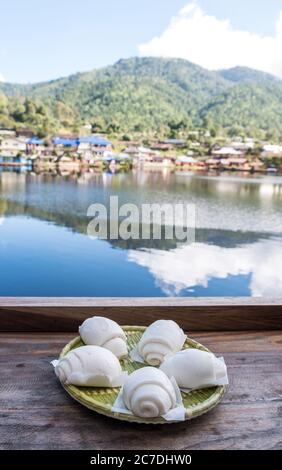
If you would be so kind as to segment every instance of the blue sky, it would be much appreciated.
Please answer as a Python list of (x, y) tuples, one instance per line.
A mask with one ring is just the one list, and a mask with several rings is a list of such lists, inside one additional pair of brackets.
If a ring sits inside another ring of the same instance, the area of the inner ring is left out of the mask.
[[(179, 40), (184, 44), (188, 37), (182, 34), (175, 42), (175, 47), (167, 52), (165, 34), (172, 18), (176, 16), (180, 10), (191, 2), (190, 0), (37, 0), (2, 0), (1, 11), (0, 50), (0, 73), (6, 81), (19, 82), (34, 82), (55, 78), (79, 71), (83, 71), (113, 63), (120, 58), (146, 54), (140, 49), (140, 45), (148, 44), (143, 50), (155, 55), (181, 56), (212, 69), (230, 62), (221, 57), (212, 62), (206, 61), (201, 51), (189, 55), (186, 49), (179, 53)], [(227, 18), (235, 30), (243, 30), (262, 36), (275, 36), (275, 26), (282, 8), (282, 0), (198, 0), (197, 4), (203, 14), (203, 28), (205, 18), (213, 15), (219, 22)], [(272, 63), (279, 60), (274, 56), (267, 70), (277, 72)], [(157, 36), (159, 39), (158, 47), (151, 47), (150, 41)], [(168, 31), (168, 39), (174, 43), (175, 32)], [(234, 51), (234, 62), (242, 60)], [(256, 66), (259, 58), (249, 65)], [(202, 42), (210, 39), (202, 35)], [(197, 11), (192, 19), (195, 24)], [(241, 61), (248, 63), (248, 56)], [(192, 24), (187, 21), (187, 29)]]

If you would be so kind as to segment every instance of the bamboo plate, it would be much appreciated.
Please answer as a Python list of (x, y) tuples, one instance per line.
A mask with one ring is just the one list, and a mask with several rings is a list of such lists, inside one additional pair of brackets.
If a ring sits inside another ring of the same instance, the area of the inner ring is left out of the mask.
[[(96, 412), (113, 418), (130, 422), (134, 422), (148, 424), (169, 424), (174, 421), (169, 422), (160, 417), (158, 418), (145, 419), (134, 416), (121, 413), (112, 412), (111, 409), (119, 393), (119, 388), (105, 388), (83, 387), (62, 384), (66, 391), (77, 401), (86, 407)], [(186, 409), (186, 420), (192, 419), (206, 413), (215, 407), (221, 400), (226, 390), (226, 386), (218, 386), (200, 390), (196, 390), (188, 393), (181, 392), (184, 405)], [(134, 326), (125, 326), (122, 327), (126, 334), (129, 351), (134, 348), (139, 341), (146, 327)], [(131, 373), (135, 370), (145, 366), (128, 358), (121, 360), (122, 369)], [(84, 345), (80, 337), (77, 337), (64, 347), (60, 355), (60, 358), (64, 357), (71, 350)], [(187, 338), (183, 348), (194, 348), (209, 352), (209, 350), (192, 339)]]

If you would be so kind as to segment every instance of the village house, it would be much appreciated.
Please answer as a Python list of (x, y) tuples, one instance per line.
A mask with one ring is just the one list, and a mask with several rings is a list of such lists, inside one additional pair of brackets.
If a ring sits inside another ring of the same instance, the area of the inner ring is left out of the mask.
[(262, 154), (260, 155), (264, 158), (275, 157), (282, 157), (282, 146), (280, 145), (269, 144), (265, 144), (262, 149)]
[(26, 157), (25, 159), (26, 151), (26, 145), (25, 140), (20, 139), (16, 137), (0, 137), (0, 165), (9, 164), (22, 164), (26, 163)]
[(15, 157), (19, 155), (21, 153), (25, 153), (26, 149), (26, 145), (25, 141), (23, 141), (17, 138), (13, 138), (7, 137), (9, 138), (2, 138), (0, 141), (0, 154), (7, 157)]
[(27, 140), (26, 143), (26, 151), (27, 155), (34, 155), (38, 156), (42, 154), (45, 150), (44, 141), (35, 136), (33, 136), (33, 137)]
[(173, 168), (175, 164), (175, 156), (168, 156), (170, 155), (164, 156), (157, 152), (153, 154), (150, 154), (150, 156), (147, 156), (147, 158), (141, 162), (141, 166), (145, 168)]
[(67, 148), (73, 150), (71, 151), (76, 151), (78, 148), (79, 143), (79, 139), (76, 137), (71, 137), (57, 136), (52, 139), (52, 142), (55, 148)]
[(205, 165), (208, 169), (217, 170), (220, 168), (221, 160), (217, 158), (210, 158), (205, 161)]
[(185, 140), (181, 139), (175, 139), (171, 138), (160, 142), (166, 145), (168, 145), (176, 147), (181, 148), (186, 146), (186, 144)]
[(134, 153), (125, 152), (133, 158), (133, 165), (136, 166), (146, 166), (154, 164), (162, 164), (164, 160), (164, 156), (158, 151), (156, 151), (146, 147), (141, 146), (137, 148), (138, 152), (133, 154)]
[(159, 156), (161, 156), (160, 152), (152, 150), (152, 149), (141, 146), (139, 147), (138, 148), (138, 154), (137, 156), (140, 162), (149, 162), (153, 161), (153, 159)]
[(80, 137), (78, 140), (78, 152), (90, 152), (95, 155), (102, 155), (107, 151), (112, 151), (112, 143), (108, 140), (103, 137), (96, 135), (90, 135), (92, 136)]
[(251, 150), (255, 147), (255, 143), (254, 143), (253, 139), (246, 139), (246, 141), (242, 142), (235, 141), (230, 144), (231, 147), (238, 151), (244, 152), (245, 153)]
[(0, 140), (2, 136), (3, 137), (16, 137), (16, 131), (12, 129), (4, 128), (0, 128)]
[(20, 128), (16, 130), (16, 137), (20, 138), (21, 139), (25, 139), (25, 140), (33, 137), (34, 135), (34, 130), (33, 130), (29, 128), (23, 127), (25, 128)]
[(212, 153), (212, 157), (221, 159), (219, 158), (238, 157), (242, 157), (244, 156), (244, 152), (241, 150), (237, 150), (231, 146), (228, 146), (219, 148), (216, 147), (214, 148), (211, 153)]
[(130, 146), (126, 148), (123, 151), (123, 153), (127, 154), (133, 157), (134, 157), (138, 156), (139, 152), (138, 147), (136, 146)]
[(93, 158), (93, 153), (91, 149), (91, 144), (86, 142), (80, 142), (78, 146), (77, 153), (79, 154), (81, 158), (88, 162), (90, 162)]
[(102, 137), (98, 136), (88, 136), (84, 137), (70, 136), (57, 136), (52, 141), (55, 148), (63, 149), (68, 149), (72, 152), (77, 152), (80, 157), (84, 159), (88, 160), (92, 158), (96, 155), (103, 155), (105, 151), (109, 151), (112, 150), (112, 143), (106, 139)]
[(228, 170), (247, 171), (251, 171), (251, 167), (247, 159), (243, 157), (230, 157), (225, 159), (221, 159), (220, 163), (220, 167), (223, 169)]
[(153, 150), (161, 151), (166, 152), (172, 150), (173, 146), (172, 144), (158, 142), (156, 143), (151, 144), (150, 148)]
[(201, 161), (198, 160), (192, 156), (179, 156), (178, 158), (177, 156), (175, 163), (177, 167), (186, 168), (196, 169), (203, 170), (205, 167), (205, 163)]

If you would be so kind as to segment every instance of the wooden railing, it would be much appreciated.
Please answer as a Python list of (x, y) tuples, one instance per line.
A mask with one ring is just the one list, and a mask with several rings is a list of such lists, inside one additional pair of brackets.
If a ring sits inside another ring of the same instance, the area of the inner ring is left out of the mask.
[(79, 324), (87, 317), (97, 315), (106, 316), (122, 324), (147, 325), (157, 319), (175, 319), (186, 331), (229, 331), (276, 330), (282, 328), (282, 298), (277, 299), (255, 298), (40, 298), (20, 297), (16, 298), (2, 297), (0, 301), (0, 332), (23, 332), (33, 331), (48, 332), (71, 332), (76, 331)]

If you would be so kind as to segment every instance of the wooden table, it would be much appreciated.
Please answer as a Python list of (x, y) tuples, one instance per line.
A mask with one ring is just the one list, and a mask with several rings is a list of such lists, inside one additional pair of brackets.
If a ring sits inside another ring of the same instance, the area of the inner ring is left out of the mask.
[(132, 449), (136, 450), (165, 449), (173, 450), (190, 449), (282, 449), (282, 338), (281, 331), (246, 331), (194, 332), (189, 335), (219, 354), (224, 355), (229, 371), (230, 387), (221, 404), (208, 414), (192, 421), (178, 424), (148, 426), (125, 423), (104, 417), (88, 410), (71, 399), (60, 386), (49, 361), (57, 357), (63, 345), (69, 341), (76, 334), (64, 333), (0, 333), (0, 346), (1, 377), (0, 386), (0, 449), (84, 449), (101, 450)]

